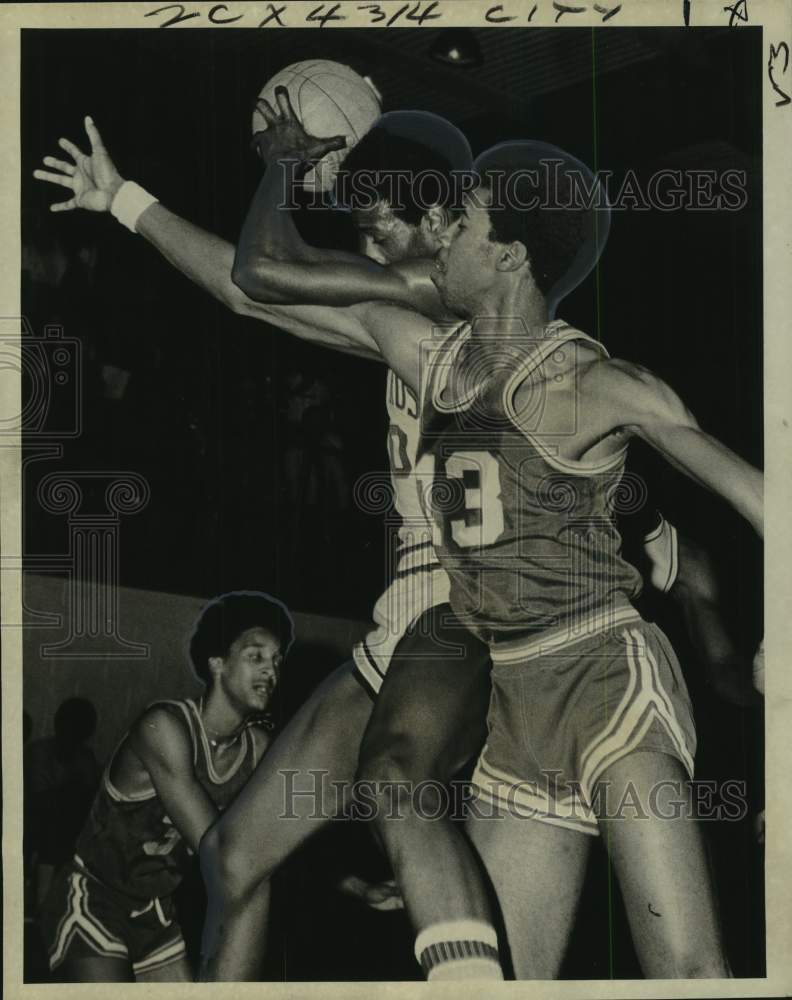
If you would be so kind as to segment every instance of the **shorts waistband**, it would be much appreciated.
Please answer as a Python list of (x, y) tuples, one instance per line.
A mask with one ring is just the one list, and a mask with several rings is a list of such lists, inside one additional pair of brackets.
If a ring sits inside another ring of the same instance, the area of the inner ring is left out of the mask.
[(619, 605), (600, 608), (583, 617), (568, 622), (563, 626), (538, 633), (530, 633), (514, 638), (505, 637), (501, 639), (494, 638), (490, 640), (490, 654), (493, 663), (513, 663), (560, 651), (592, 637), (627, 623), (642, 619), (639, 613), (631, 604), (617, 604)]
[(402, 574), (422, 569), (435, 569), (440, 565), (433, 546), (431, 542), (427, 542), (415, 545), (409, 545), (398, 549), (396, 553), (397, 559), (396, 574)]

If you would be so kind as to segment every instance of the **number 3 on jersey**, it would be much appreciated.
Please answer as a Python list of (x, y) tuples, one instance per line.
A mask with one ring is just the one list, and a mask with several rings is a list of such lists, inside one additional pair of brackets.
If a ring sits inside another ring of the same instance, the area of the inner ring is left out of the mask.
[[(456, 452), (445, 459), (445, 478), (460, 480), (464, 491), (464, 509), (461, 517), (441, 516), (431, 507), (431, 497), (427, 498), (431, 513), (437, 527), (449, 524), (453, 541), (461, 548), (480, 547), (493, 544), (504, 531), (504, 520), (500, 489), (500, 474), (497, 459), (488, 452), (477, 451), (473, 452)], [(433, 482), (435, 469), (434, 456), (427, 454), (421, 458), (418, 470), (422, 481), (428, 485)]]

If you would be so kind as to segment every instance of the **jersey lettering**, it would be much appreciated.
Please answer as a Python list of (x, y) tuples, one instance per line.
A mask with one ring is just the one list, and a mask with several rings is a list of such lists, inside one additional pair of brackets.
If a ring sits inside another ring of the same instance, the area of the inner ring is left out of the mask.
[(496, 458), (487, 452), (455, 452), (445, 462), (446, 475), (450, 478), (462, 480), (464, 491), (464, 517), (450, 521), (452, 538), (460, 548), (492, 545), (504, 531), (503, 507), (501, 500), (499, 467)]
[(395, 424), (390, 424), (388, 431), (388, 448), (391, 471), (394, 476), (407, 476), (411, 473), (412, 469), (407, 452), (407, 437), (404, 431)]
[(418, 417), (418, 413), (416, 400), (413, 394), (406, 386), (403, 381), (392, 373), (389, 386), (389, 391), (390, 403), (399, 410), (406, 412), (409, 417), (414, 419)]
[[(492, 545), (504, 532), (504, 521), (499, 466), (496, 458), (488, 452), (456, 452), (445, 459), (445, 478), (461, 481), (463, 495), (463, 504), (460, 517), (444, 516), (436, 508), (431, 495), (424, 497), (425, 505), (430, 511), (435, 527), (434, 545), (441, 544), (440, 533), (445, 522), (449, 523), (452, 539), (459, 548), (478, 547)], [(418, 470), (421, 479), (431, 483), (435, 477), (435, 458), (427, 452), (420, 460)]]

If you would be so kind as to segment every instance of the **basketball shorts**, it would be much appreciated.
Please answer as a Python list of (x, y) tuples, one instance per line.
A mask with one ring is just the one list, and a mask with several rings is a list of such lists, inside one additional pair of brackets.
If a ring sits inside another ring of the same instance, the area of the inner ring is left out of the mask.
[(353, 649), (355, 675), (372, 697), (377, 696), (397, 646), (408, 630), (421, 615), (435, 606), (448, 603), (450, 584), (447, 574), (436, 562), (411, 567), (408, 559), (402, 559), (392, 582), (376, 603), (373, 614), (374, 627)]
[(594, 835), (599, 834), (594, 800), (598, 781), (609, 766), (636, 751), (655, 751), (676, 757), (692, 779), (696, 741), (691, 705), (678, 661), (668, 640), (658, 627), (643, 620), (631, 605), (609, 611), (607, 627), (593, 617), (580, 623), (571, 637), (568, 629), (545, 632), (540, 636), (491, 643), (492, 690), (488, 719), (488, 737), (473, 774), (473, 790), (481, 805)]
[(152, 972), (181, 959), (185, 953), (185, 944), (176, 917), (172, 898), (153, 899), (147, 902), (126, 896), (104, 885), (86, 871), (76, 856), (74, 861), (62, 867), (55, 877), (40, 914), (41, 929), (48, 952), (50, 969), (54, 970), (65, 961), (89, 957), (116, 958), (129, 961), (135, 975)]

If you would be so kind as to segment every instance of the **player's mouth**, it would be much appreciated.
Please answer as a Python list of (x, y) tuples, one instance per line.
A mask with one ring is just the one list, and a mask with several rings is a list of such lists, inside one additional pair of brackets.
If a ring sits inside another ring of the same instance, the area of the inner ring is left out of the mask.
[(268, 682), (263, 681), (261, 682), (257, 682), (252, 685), (253, 692), (258, 697), (268, 699), (272, 690), (272, 685)]

